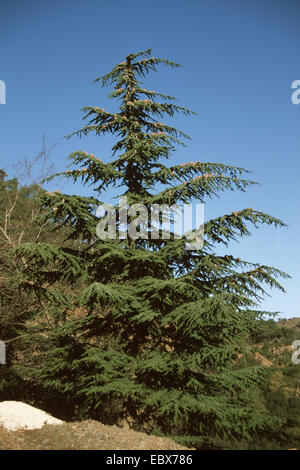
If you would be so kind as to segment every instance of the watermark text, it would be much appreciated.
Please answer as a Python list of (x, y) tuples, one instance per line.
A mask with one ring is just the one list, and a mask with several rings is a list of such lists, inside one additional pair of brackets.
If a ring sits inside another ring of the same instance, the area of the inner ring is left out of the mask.
[(6, 104), (6, 85), (4, 81), (2, 80), (0, 80), (0, 104)]
[(291, 88), (296, 90), (292, 93), (291, 97), (291, 100), (293, 104), (299, 104), (300, 102), (300, 80), (294, 80), (292, 83)]
[(300, 364), (300, 340), (295, 340), (292, 344), (292, 348), (296, 350), (295, 351), (292, 355), (291, 359), (293, 364), (298, 365), (296, 364)]
[(149, 239), (153, 240), (174, 238), (175, 239), (186, 238), (185, 248), (188, 250), (199, 250), (203, 247), (204, 239), (204, 203), (176, 205), (169, 206), (166, 204), (152, 204), (149, 211), (145, 204), (137, 203), (130, 205), (127, 202), (127, 197), (125, 196), (119, 198), (119, 207), (108, 204), (102, 204), (97, 208), (96, 215), (101, 219), (98, 223), (96, 229), (96, 233), (99, 238), (103, 240), (108, 239), (122, 239), (131, 238), (132, 240), (143, 239)]
[(6, 364), (6, 346), (4, 342), (0, 340), (0, 364)]

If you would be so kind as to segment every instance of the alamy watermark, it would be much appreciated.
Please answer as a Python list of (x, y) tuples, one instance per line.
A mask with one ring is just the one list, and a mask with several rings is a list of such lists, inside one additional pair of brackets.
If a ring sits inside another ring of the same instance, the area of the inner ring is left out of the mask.
[(4, 81), (2, 80), (0, 80), (0, 104), (6, 104), (6, 85)]
[(299, 104), (300, 102), (300, 80), (294, 80), (292, 83), (291, 88), (296, 90), (292, 93), (291, 97), (291, 100), (293, 104)]
[(186, 250), (199, 250), (203, 247), (204, 239), (204, 203), (176, 205), (169, 206), (166, 204), (155, 204), (151, 205), (150, 210), (144, 204), (136, 203), (128, 206), (127, 197), (124, 196), (119, 198), (119, 206), (117, 211), (115, 206), (108, 204), (103, 204), (99, 205), (96, 212), (96, 216), (101, 218), (96, 228), (97, 237), (103, 240), (108, 239), (125, 239), (128, 237), (134, 240), (139, 239), (168, 239), (172, 238), (179, 239), (183, 237), (187, 240), (185, 246)]
[(4, 342), (0, 340), (0, 365), (6, 364), (6, 346)]
[(292, 344), (292, 348), (296, 350), (295, 351), (292, 355), (291, 359), (293, 364), (298, 365), (296, 364), (300, 364), (300, 340), (295, 340)]

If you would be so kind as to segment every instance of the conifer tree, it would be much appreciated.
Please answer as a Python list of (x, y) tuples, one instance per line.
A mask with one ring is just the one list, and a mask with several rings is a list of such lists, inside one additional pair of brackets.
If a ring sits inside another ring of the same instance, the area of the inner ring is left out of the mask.
[[(68, 228), (68, 235), (63, 243), (22, 244), (13, 253), (27, 261), (22, 286), (35, 292), (42, 308), (50, 311), (50, 322), (40, 326), (39, 354), (24, 373), (43, 385), (46, 395), (53, 395), (78, 418), (95, 418), (109, 424), (116, 424), (125, 419), (134, 429), (172, 437), (180, 443), (199, 448), (212, 446), (215, 439), (251, 439), (261, 436), (280, 435), (284, 422), (256, 408), (253, 393), (268, 383), (265, 368), (257, 366), (238, 367), (238, 358), (246, 354), (245, 337), (255, 327), (257, 319), (267, 312), (259, 311), (259, 303), (266, 293), (265, 285), (284, 290), (276, 278), (288, 276), (275, 268), (250, 262), (227, 254), (222, 256), (215, 253), (218, 246), (228, 247), (230, 241), (249, 234), (249, 224), (256, 226), (260, 223), (284, 227), (283, 221), (249, 207), (205, 222), (203, 247), (186, 250), (186, 237), (176, 238), (170, 229), (169, 238), (163, 238), (161, 229), (157, 238), (151, 237), (149, 224), (141, 228), (145, 236), (98, 239), (96, 229), (100, 219), (95, 212), (108, 188), (116, 188), (119, 196), (126, 196), (128, 208), (143, 203), (149, 214), (153, 204), (168, 205), (189, 203), (193, 199), (203, 202), (225, 190), (244, 190), (255, 183), (247, 178), (247, 170), (223, 164), (195, 161), (178, 165), (166, 164), (171, 158), (176, 145), (189, 136), (161, 120), (181, 112), (188, 116), (194, 113), (174, 103), (175, 98), (142, 87), (141, 79), (162, 64), (174, 68), (180, 65), (168, 60), (151, 57), (151, 49), (126, 56), (125, 61), (115, 65), (111, 72), (97, 79), (103, 86), (111, 85), (113, 90), (109, 97), (120, 101), (119, 112), (113, 113), (96, 106), (83, 107), (88, 124), (73, 134), (83, 137), (92, 132), (100, 136), (110, 133), (116, 136), (112, 160), (105, 163), (98, 156), (79, 149), (68, 156), (73, 168), (54, 175), (92, 185), (95, 191), (95, 197), (64, 194), (57, 192), (43, 194), (41, 202), (50, 219), (63, 229)], [(117, 228), (121, 225), (118, 201), (115, 207)], [(128, 210), (127, 228), (134, 220), (134, 214)]]

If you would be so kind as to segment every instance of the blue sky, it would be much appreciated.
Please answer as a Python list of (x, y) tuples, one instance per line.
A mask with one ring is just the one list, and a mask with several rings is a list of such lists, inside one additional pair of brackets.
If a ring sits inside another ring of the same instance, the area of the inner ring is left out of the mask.
[[(58, 172), (66, 168), (68, 154), (77, 149), (87, 150), (105, 161), (110, 161), (113, 138), (95, 137), (80, 140), (77, 136), (67, 141), (64, 136), (83, 126), (81, 106), (93, 105), (116, 111), (116, 103), (107, 99), (108, 89), (93, 83), (94, 79), (107, 72), (130, 53), (152, 48), (153, 56), (171, 59), (183, 65), (177, 70), (162, 67), (145, 80), (145, 87), (176, 96), (179, 104), (199, 112), (198, 116), (188, 117), (178, 115), (168, 122), (190, 135), (187, 148), (178, 147), (169, 164), (198, 160), (224, 163), (252, 170), (251, 178), (261, 184), (249, 189), (246, 194), (237, 192), (221, 193), (219, 199), (206, 201), (205, 220), (248, 207), (261, 210), (283, 220), (290, 227), (282, 229), (261, 226), (248, 237), (222, 251), (251, 261), (276, 267), (290, 274), (293, 279), (281, 281), (287, 292), (269, 291), (271, 295), (260, 306), (265, 309), (280, 312), (280, 317), (300, 317), (299, 294), (300, 257), (298, 242), (300, 233), (299, 210), (299, 192), (300, 106), (292, 103), (292, 81), (300, 79), (300, 38), (299, 21), (300, 5), (298, 1), (256, 0), (251, 1), (217, 0), (138, 0), (33, 1), (2, 0), (0, 11), (0, 79), (6, 82), (6, 105), (0, 104), (0, 165), (12, 176), (12, 164), (26, 157), (30, 159), (40, 151), (43, 133), (49, 146), (57, 144), (50, 155)], [(67, 193), (91, 194), (90, 189), (67, 184), (62, 189)]]

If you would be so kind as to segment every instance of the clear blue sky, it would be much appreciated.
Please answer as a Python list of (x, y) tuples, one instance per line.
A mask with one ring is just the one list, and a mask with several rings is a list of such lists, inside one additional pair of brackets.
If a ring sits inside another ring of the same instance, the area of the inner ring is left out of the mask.
[[(288, 293), (273, 290), (261, 307), (268, 310), (281, 312), (280, 317), (300, 316), (299, 295), (299, 244), (300, 106), (291, 103), (292, 81), (300, 79), (300, 14), (300, 2), (290, 0), (197, 0), (133, 0), (87, 0), (33, 1), (2, 0), (0, 11), (0, 79), (5, 81), (7, 89), (7, 103), (0, 106), (0, 164), (12, 175), (11, 165), (22, 158), (35, 156), (41, 148), (41, 137), (44, 133), (49, 146), (57, 142), (51, 156), (58, 171), (65, 170), (67, 155), (77, 149), (87, 150), (108, 162), (112, 139), (95, 137), (81, 140), (75, 136), (68, 142), (62, 137), (83, 126), (81, 106), (92, 105), (115, 110), (116, 104), (107, 98), (108, 89), (92, 83), (95, 78), (107, 72), (130, 53), (152, 48), (154, 56), (166, 58), (179, 62), (183, 67), (174, 71), (161, 67), (159, 72), (150, 75), (145, 82), (147, 87), (178, 97), (179, 103), (198, 112), (199, 116), (188, 118), (178, 115), (171, 123), (191, 136), (187, 149), (178, 148), (171, 164), (195, 160), (221, 162), (252, 170), (251, 178), (261, 183), (245, 193), (220, 193), (220, 199), (206, 202), (205, 220), (246, 207), (262, 210), (281, 219), (290, 226), (287, 230), (261, 226), (252, 236), (231, 245), (227, 252), (245, 259), (276, 267), (292, 275), (292, 280), (281, 281)], [(64, 192), (90, 194), (90, 189), (66, 185)]]

